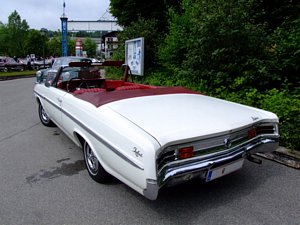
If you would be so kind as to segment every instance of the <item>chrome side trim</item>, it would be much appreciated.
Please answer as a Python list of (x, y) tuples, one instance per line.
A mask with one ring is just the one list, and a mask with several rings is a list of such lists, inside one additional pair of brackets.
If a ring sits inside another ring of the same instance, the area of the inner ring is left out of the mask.
[(62, 109), (61, 111), (67, 116), (80, 126), (91, 135), (100, 142), (115, 153), (116, 154), (127, 162), (131, 164), (133, 166), (141, 170), (143, 170), (145, 169), (141, 166), (137, 164), (131, 160), (123, 154), (115, 147), (113, 146), (86, 126), (80, 121), (74, 117), (66, 111)]
[(117, 148), (113, 146), (108, 142), (101, 137), (89, 128), (82, 122), (60, 107), (59, 107), (50, 100), (48, 99), (44, 96), (35, 91), (33, 92), (42, 98), (58, 109), (63, 113), (77, 124), (83, 129), (87, 132), (104, 145), (112, 151), (117, 155), (130, 164), (135, 167), (141, 170), (145, 170), (144, 169), (141, 165), (139, 165), (120, 152)]
[(34, 93), (40, 97), (44, 100), (46, 101), (60, 111), (61, 111), (61, 107), (59, 106), (49, 99), (40, 94), (36, 91), (34, 89)]

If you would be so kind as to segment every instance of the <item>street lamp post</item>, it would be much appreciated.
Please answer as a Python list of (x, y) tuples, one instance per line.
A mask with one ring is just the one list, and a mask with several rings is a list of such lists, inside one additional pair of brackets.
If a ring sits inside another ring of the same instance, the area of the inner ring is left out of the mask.
[(43, 66), (45, 69), (45, 37), (47, 34), (48, 30), (46, 28), (42, 28), (40, 31), (42, 36), (43, 36)]

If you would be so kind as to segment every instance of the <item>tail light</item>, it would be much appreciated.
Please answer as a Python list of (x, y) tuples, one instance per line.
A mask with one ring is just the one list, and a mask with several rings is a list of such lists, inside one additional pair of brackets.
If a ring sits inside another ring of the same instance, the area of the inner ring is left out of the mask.
[(249, 130), (248, 133), (248, 138), (251, 139), (257, 136), (257, 133), (256, 128), (253, 128)]
[(194, 153), (194, 147), (192, 146), (190, 146), (188, 147), (179, 148), (178, 151), (178, 159), (185, 159), (193, 157)]

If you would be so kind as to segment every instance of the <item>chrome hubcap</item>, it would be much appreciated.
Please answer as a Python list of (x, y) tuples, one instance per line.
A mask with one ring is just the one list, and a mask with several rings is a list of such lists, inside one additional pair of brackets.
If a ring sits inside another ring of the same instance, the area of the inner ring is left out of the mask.
[(49, 120), (48, 116), (45, 111), (43, 107), (41, 105), (41, 116), (43, 120), (43, 121), (48, 122)]
[(87, 143), (85, 146), (85, 155), (87, 166), (91, 174), (96, 175), (96, 174), (98, 170), (98, 161), (92, 150)]

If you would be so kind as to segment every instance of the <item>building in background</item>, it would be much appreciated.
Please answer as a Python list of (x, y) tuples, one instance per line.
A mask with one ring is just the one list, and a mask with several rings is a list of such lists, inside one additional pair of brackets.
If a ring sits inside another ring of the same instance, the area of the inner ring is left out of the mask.
[[(68, 32), (72, 33), (72, 38), (77, 41), (79, 37), (83, 42), (85, 38), (89, 38), (96, 43), (97, 47), (96, 51), (97, 55), (101, 58), (106, 58), (104, 59), (111, 58), (114, 51), (118, 48), (118, 44), (117, 33), (122, 30), (122, 27), (118, 25), (116, 20), (108, 20), (86, 21), (82, 21), (68, 20)], [(77, 34), (85, 33), (87, 35), (78, 37)], [(95, 37), (95, 33), (99, 34), (99, 36)], [(84, 51), (84, 45), (82, 50)]]
[(117, 35), (118, 31), (112, 31), (102, 36), (102, 41), (104, 44), (101, 50), (104, 54), (104, 58), (106, 59), (110, 59), (112, 57), (113, 53), (118, 47), (118, 40)]

